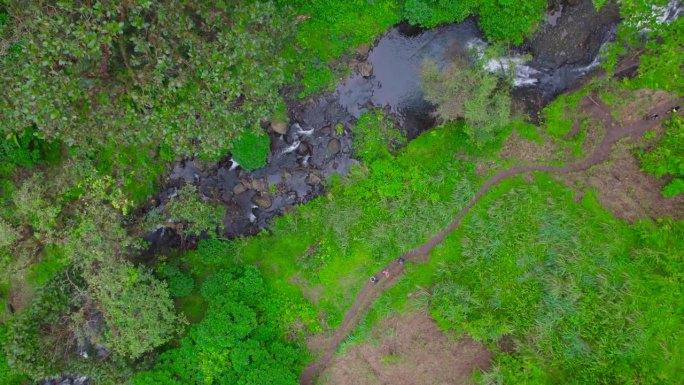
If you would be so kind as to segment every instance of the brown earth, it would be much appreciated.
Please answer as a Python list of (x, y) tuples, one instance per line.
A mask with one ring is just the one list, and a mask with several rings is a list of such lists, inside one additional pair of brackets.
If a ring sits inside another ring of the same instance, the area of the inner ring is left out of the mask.
[(475, 369), (485, 370), (489, 368), (492, 355), (485, 346), (470, 339), (455, 340), (440, 331), (433, 320), (423, 312), (414, 312), (404, 315), (394, 315), (383, 322), (375, 329), (371, 338), (374, 342), (357, 344), (348, 349), (345, 354), (336, 356), (321, 374), (319, 383), (333, 385), (411, 385), (420, 384), (449, 385), (467, 384)]
[(580, 191), (587, 187), (597, 192), (598, 197), (603, 206), (607, 209), (616, 217), (633, 224), (637, 219), (669, 217), (684, 219), (684, 196), (680, 195), (673, 198), (662, 197), (661, 190), (667, 183), (640, 170), (639, 161), (632, 152), (627, 143), (619, 143), (611, 153), (609, 161), (595, 166), (585, 171), (565, 175), (561, 178), (571, 186), (580, 187)]
[[(530, 165), (509, 168), (497, 172), (484, 183), (475, 195), (446, 228), (424, 243), (393, 261), (375, 275), (380, 281), (376, 283), (367, 282), (358, 293), (353, 305), (345, 314), (341, 325), (334, 333), (324, 354), (316, 361), (307, 366), (300, 377), (300, 385), (312, 385), (317, 374), (326, 367), (333, 357), (335, 351), (351, 328), (377, 295), (385, 289), (392, 286), (403, 271), (403, 265), (399, 259), (414, 261), (429, 257), (430, 251), (459, 226), (461, 221), (473, 206), (495, 185), (506, 179), (530, 172), (546, 172), (565, 174), (585, 171), (608, 160), (614, 145), (625, 139), (638, 140), (646, 131), (658, 128), (661, 121), (642, 119), (624, 126), (615, 119), (609, 106), (599, 100), (596, 95), (588, 95), (581, 104), (581, 114), (590, 114), (592, 122), (606, 131), (603, 137), (594, 147), (591, 155), (576, 163), (564, 166)], [(648, 114), (666, 115), (673, 105), (683, 102), (684, 98), (668, 102), (664, 102), (649, 109)], [(389, 273), (387, 278), (382, 277), (384, 272)]]

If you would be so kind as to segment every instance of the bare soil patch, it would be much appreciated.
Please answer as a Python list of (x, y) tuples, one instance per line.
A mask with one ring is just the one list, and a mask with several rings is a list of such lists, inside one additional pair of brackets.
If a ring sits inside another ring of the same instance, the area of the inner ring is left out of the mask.
[(639, 161), (629, 148), (627, 144), (623, 142), (615, 146), (608, 161), (597, 165), (587, 170), (558, 177), (573, 186), (588, 187), (597, 191), (598, 197), (602, 204), (606, 208), (615, 216), (631, 223), (639, 219), (646, 218), (656, 219), (662, 217), (684, 218), (684, 199), (682, 195), (672, 198), (662, 197), (661, 190), (667, 183), (640, 170)]
[(547, 163), (551, 161), (558, 160), (556, 155), (559, 150), (557, 145), (545, 139), (543, 143), (537, 142), (524, 138), (517, 132), (513, 132), (505, 141), (500, 151), (500, 156), (504, 159), (517, 161), (522, 164), (543, 163)]
[(358, 385), (369, 384), (405, 385), (426, 384), (444, 385), (467, 384), (475, 369), (483, 370), (489, 368), (492, 356), (485, 346), (470, 339), (455, 340), (440, 331), (433, 320), (422, 312), (416, 312), (408, 314), (392, 316), (381, 324), (374, 332), (372, 338), (376, 343), (361, 343), (350, 348), (342, 355), (336, 356), (322, 373), (319, 384), (341, 385), (350, 384)]

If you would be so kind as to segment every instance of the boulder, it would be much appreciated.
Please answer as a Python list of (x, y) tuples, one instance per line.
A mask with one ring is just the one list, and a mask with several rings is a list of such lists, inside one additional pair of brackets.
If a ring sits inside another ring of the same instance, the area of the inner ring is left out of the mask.
[(252, 199), (252, 202), (261, 208), (266, 209), (271, 207), (272, 203), (272, 199), (270, 195), (268, 194), (257, 194), (259, 195), (255, 195)]
[(362, 57), (364, 58), (367, 57), (371, 48), (369, 44), (364, 43), (364, 44), (359, 45), (356, 49), (357, 54)]
[(288, 128), (287, 123), (280, 121), (272, 121), (270, 125), (271, 130), (276, 133), (281, 135), (285, 135), (287, 132)]
[(233, 193), (234, 195), (238, 195), (248, 190), (247, 186), (246, 186), (241, 182), (240, 181), (233, 189)]
[(362, 62), (357, 65), (357, 69), (358, 71), (362, 76), (367, 78), (372, 76), (373, 72), (373, 67), (371, 63), (369, 62)]
[(339, 140), (340, 139), (334, 138), (328, 142), (327, 147), (327, 154), (331, 155), (332, 156), (337, 155), (341, 150), (341, 144)]
[(306, 179), (306, 183), (309, 185), (317, 185), (322, 183), (322, 179), (318, 174), (314, 173), (309, 173)]
[(264, 178), (259, 178), (257, 179), (253, 179), (251, 185), (252, 189), (253, 189), (260, 192), (266, 192), (268, 191), (268, 187), (266, 182)]

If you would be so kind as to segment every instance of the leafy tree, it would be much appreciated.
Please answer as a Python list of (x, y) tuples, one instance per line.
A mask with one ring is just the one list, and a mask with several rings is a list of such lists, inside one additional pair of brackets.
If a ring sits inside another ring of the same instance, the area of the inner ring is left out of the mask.
[(284, 61), (276, 56), (292, 32), (292, 24), (279, 14), (271, 2), (180, 1), (156, 2), (137, 0), (123, 2), (110, 0), (55, 2), (9, 0), (6, 6), (9, 22), (0, 38), (0, 79), (5, 91), (0, 98), (0, 117), (3, 134), (20, 134), (26, 127), (36, 125), (40, 139), (56, 139), (88, 149), (106, 145), (110, 139), (130, 143), (158, 143), (164, 140), (177, 155), (202, 154), (215, 159), (224, 154), (230, 142), (242, 131), (259, 129), (260, 122), (270, 118), (279, 99), (278, 91), (284, 83)]
[(113, 262), (101, 266), (97, 273), (88, 279), (89, 291), (93, 292), (93, 299), (97, 301), (99, 310), (103, 313), (106, 321), (105, 342), (107, 347), (124, 357), (135, 359), (166, 342), (178, 332), (182, 322), (178, 322), (173, 303), (169, 297), (169, 293), (166, 285), (153, 277), (146, 269), (135, 267), (127, 262)]
[(440, 72), (436, 62), (426, 61), (422, 68), (423, 87), (426, 99), (437, 106), (437, 114), (443, 119), (448, 121), (463, 118), (466, 124), (467, 134), (475, 144), (481, 145), (494, 138), (498, 131), (509, 123), (511, 106), (511, 102), (507, 88), (499, 86), (499, 80), (497, 76), (489, 73), (478, 67), (470, 66), (464, 63), (453, 63)]
[(300, 351), (279, 341), (278, 316), (269, 306), (273, 296), (267, 291), (261, 275), (255, 267), (249, 266), (231, 271), (223, 271), (210, 276), (202, 287), (201, 293), (209, 305), (209, 311), (200, 323), (192, 327), (187, 336), (182, 339), (179, 347), (163, 353), (155, 369), (137, 374), (133, 379), (135, 385), (168, 384), (296, 384), (302, 357)]
[(165, 279), (168, 284), (169, 290), (169, 294), (173, 297), (181, 297), (186, 296), (191, 293), (194, 287), (194, 279), (190, 275), (183, 272), (173, 265), (165, 264), (161, 266), (161, 276)]
[(11, 246), (15, 241), (19, 239), (19, 234), (17, 230), (10, 224), (2, 218), (0, 218), (0, 249), (2, 249)]
[(224, 209), (220, 207), (216, 207), (203, 200), (194, 185), (186, 185), (178, 190), (177, 196), (169, 201), (161, 210), (153, 211), (148, 215), (147, 221), (148, 225), (162, 226), (168, 223), (166, 217), (176, 224), (176, 229), (184, 236), (198, 236), (205, 232), (216, 235), (216, 228), (220, 225), (224, 213)]

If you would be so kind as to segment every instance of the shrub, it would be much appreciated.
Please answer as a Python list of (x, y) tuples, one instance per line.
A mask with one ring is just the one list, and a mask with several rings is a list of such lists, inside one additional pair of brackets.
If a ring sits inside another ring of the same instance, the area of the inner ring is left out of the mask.
[[(220, 225), (224, 212), (223, 207), (214, 207), (210, 203), (203, 201), (195, 186), (193, 185), (184, 185), (178, 192), (178, 196), (167, 203), (164, 208), (164, 214), (177, 223), (179, 232), (185, 236), (198, 236), (205, 232), (211, 234), (215, 235), (217, 227)], [(167, 222), (162, 218), (151, 218), (162, 220), (162, 225)]]
[(672, 197), (684, 191), (684, 119), (674, 114), (672, 118), (665, 123), (665, 135), (655, 147), (651, 151), (644, 153), (640, 153), (641, 164), (642, 170), (654, 175), (659, 178), (667, 176), (674, 178), (662, 191), (665, 196)]
[(233, 242), (221, 240), (217, 238), (210, 238), (208, 239), (204, 239), (199, 242), (197, 252), (202, 262), (208, 265), (219, 265), (227, 259), (233, 250)]
[(171, 265), (164, 265), (161, 270), (161, 274), (168, 284), (169, 290), (169, 294), (173, 297), (183, 297), (188, 295), (193, 291), (195, 283), (193, 278), (189, 275), (183, 272), (176, 267)]
[(233, 157), (240, 165), (244, 169), (250, 171), (260, 168), (266, 165), (267, 158), (270, 150), (269, 146), (270, 142), (269, 137), (263, 133), (244, 132), (238, 139), (232, 143), (232, 149)]
[(400, 131), (394, 128), (393, 122), (383, 115), (382, 111), (377, 111), (365, 112), (361, 115), (354, 131), (354, 148), (358, 156), (365, 162), (369, 164), (376, 159), (382, 158), (386, 159), (391, 158), (401, 145), (406, 144), (406, 139)]
[(432, 28), (442, 23), (461, 22), (475, 11), (476, 7), (476, 1), (472, 0), (457, 1), (441, 0), (407, 0), (404, 4), (403, 13), (409, 23), (427, 28)]

